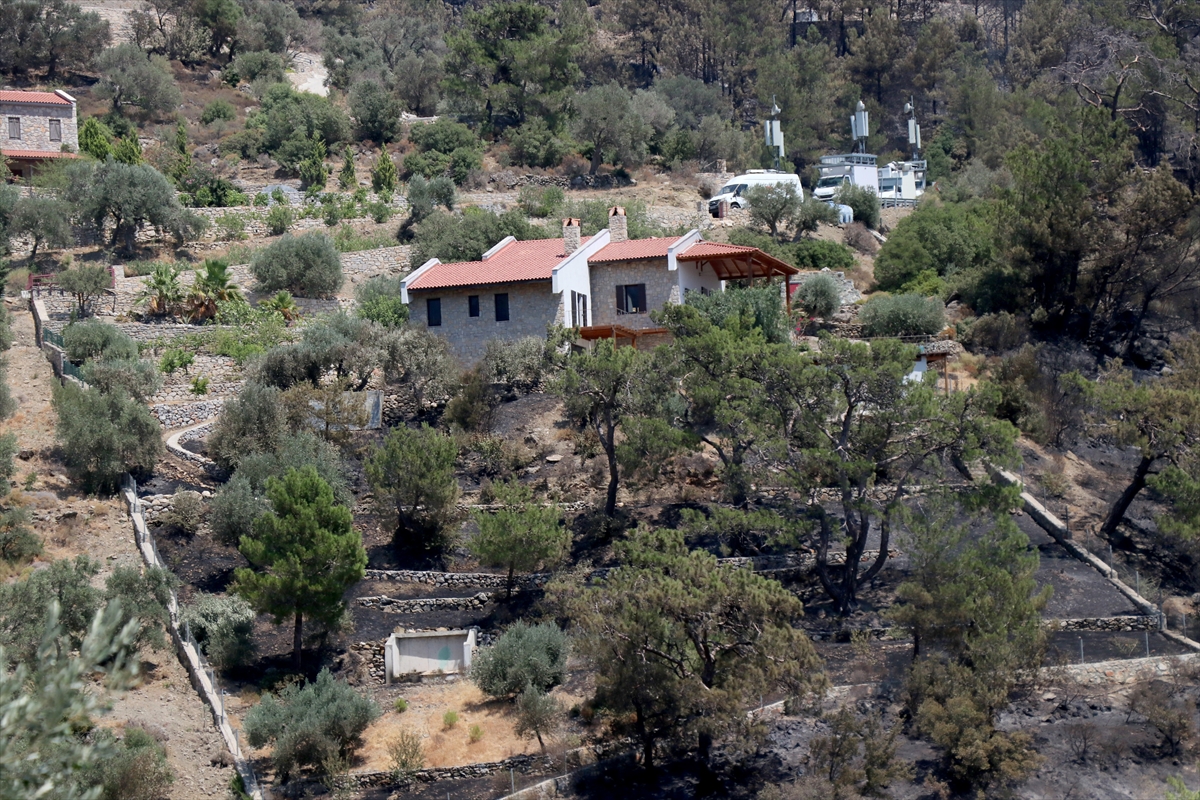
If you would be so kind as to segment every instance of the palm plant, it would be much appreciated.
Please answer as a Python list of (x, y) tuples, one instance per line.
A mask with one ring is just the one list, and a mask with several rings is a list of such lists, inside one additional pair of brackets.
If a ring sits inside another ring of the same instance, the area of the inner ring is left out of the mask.
[(301, 312), (290, 293), (285, 290), (281, 290), (271, 297), (259, 302), (258, 308), (279, 313), (288, 323), (300, 318)]
[(214, 259), (207, 259), (196, 272), (196, 278), (185, 302), (185, 313), (190, 322), (204, 322), (216, 316), (219, 303), (244, 300), (243, 295), (233, 280), (227, 262)]
[(151, 315), (158, 316), (174, 313), (185, 297), (179, 281), (180, 270), (164, 263), (156, 266), (147, 278), (137, 298), (138, 303), (145, 303), (147, 312)]

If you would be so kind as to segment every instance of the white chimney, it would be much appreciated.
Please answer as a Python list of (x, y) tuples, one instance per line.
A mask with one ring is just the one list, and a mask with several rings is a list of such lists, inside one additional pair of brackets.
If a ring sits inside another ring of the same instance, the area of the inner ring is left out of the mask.
[(574, 251), (578, 249), (581, 243), (581, 235), (580, 220), (576, 218), (565, 218), (563, 222), (564, 255), (571, 255)]
[(627, 224), (627, 218), (625, 208), (620, 206), (614, 206), (608, 210), (608, 228), (610, 235), (610, 242), (614, 243), (619, 242), (623, 242), (628, 240)]

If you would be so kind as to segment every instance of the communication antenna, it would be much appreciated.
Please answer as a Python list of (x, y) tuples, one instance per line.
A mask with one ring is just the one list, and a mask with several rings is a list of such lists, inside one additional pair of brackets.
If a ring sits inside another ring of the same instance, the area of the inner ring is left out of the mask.
[(920, 126), (915, 119), (915, 109), (911, 96), (910, 101), (905, 104), (904, 108), (904, 112), (909, 115), (908, 124), (908, 140), (913, 149), (913, 160), (919, 160), (919, 152), (921, 149)]
[(855, 152), (866, 153), (866, 141), (869, 134), (869, 114), (861, 100), (857, 103), (855, 112), (851, 117), (851, 129)]
[(764, 140), (767, 148), (774, 152), (774, 169), (779, 170), (785, 153), (781, 124), (778, 118), (782, 110), (777, 104), (773, 94), (772, 99), (771, 119), (764, 121)]

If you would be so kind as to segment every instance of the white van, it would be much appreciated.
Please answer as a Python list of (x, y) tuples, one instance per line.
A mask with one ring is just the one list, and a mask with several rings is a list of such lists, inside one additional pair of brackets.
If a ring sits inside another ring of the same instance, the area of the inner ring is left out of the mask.
[(747, 208), (749, 203), (745, 196), (746, 191), (756, 186), (792, 185), (800, 199), (803, 199), (803, 189), (798, 175), (774, 170), (756, 169), (736, 176), (726, 183), (715, 196), (709, 200), (709, 213), (715, 216), (720, 202), (726, 200), (731, 208)]

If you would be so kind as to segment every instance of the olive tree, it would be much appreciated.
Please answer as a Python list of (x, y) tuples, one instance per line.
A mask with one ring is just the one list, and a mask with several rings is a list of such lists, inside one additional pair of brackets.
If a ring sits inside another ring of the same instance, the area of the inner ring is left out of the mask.
[(333, 296), (344, 282), (340, 255), (332, 240), (320, 232), (311, 232), (297, 236), (285, 233), (282, 238), (255, 254), (251, 264), (251, 272), (258, 283), (257, 292), (272, 293), (285, 289), (297, 297), (321, 298)]

